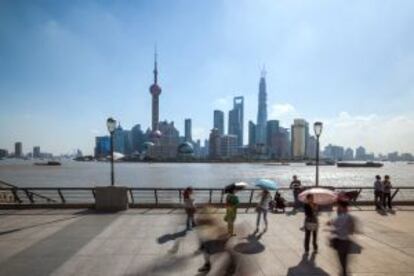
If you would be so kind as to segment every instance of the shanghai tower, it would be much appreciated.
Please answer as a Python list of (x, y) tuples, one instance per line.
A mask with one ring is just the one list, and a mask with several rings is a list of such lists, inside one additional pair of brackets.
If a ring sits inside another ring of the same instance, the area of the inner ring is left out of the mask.
[(256, 143), (259, 144), (266, 144), (266, 134), (267, 112), (267, 100), (266, 83), (265, 76), (266, 72), (263, 68), (261, 75), (259, 86), (258, 110), (257, 120), (256, 133)]

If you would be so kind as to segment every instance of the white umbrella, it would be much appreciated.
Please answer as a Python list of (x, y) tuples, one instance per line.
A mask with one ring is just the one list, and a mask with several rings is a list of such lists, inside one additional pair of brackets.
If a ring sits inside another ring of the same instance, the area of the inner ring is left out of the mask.
[(330, 190), (323, 188), (311, 188), (304, 191), (299, 194), (299, 200), (302, 202), (306, 203), (307, 201), (307, 195), (312, 194), (313, 196), (314, 203), (318, 205), (328, 205), (334, 203), (337, 199), (337, 194), (334, 192)]

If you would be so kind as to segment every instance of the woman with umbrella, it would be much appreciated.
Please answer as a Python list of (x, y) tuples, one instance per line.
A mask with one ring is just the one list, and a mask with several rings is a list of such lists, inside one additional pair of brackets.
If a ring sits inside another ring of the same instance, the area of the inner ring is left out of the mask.
[(314, 252), (317, 252), (318, 248), (317, 242), (318, 222), (318, 208), (314, 201), (314, 197), (313, 194), (308, 194), (306, 197), (306, 203), (304, 204), (305, 220), (304, 226), (305, 230), (305, 239), (304, 243), (305, 253), (307, 254), (309, 251), (309, 247), (311, 235), (312, 233), (312, 239)]
[(275, 181), (268, 179), (260, 179), (256, 181), (256, 186), (262, 189), (263, 190), (260, 197), (261, 198), (256, 208), (257, 213), (257, 219), (256, 226), (257, 224), (256, 232), (258, 232), (260, 223), (261, 216), (263, 213), (263, 218), (265, 223), (265, 227), (264, 231), (267, 231), (268, 222), (267, 219), (267, 213), (269, 205), (269, 204), (272, 200), (269, 190), (276, 190), (277, 188), (277, 184)]
[(257, 211), (256, 232), (258, 232), (260, 223), (261, 215), (263, 215), (263, 219), (265, 224), (264, 232), (266, 232), (268, 226), (267, 215), (269, 204), (272, 200), (272, 198), (269, 191), (267, 189), (263, 189), (261, 194), (260, 196), (260, 200), (257, 205), (256, 210)]
[(335, 193), (327, 189), (321, 188), (311, 188), (299, 194), (299, 200), (305, 203), (304, 207), (305, 217), (305, 239), (304, 243), (305, 253), (309, 253), (309, 247), (311, 235), (312, 235), (313, 248), (316, 253), (318, 249), (317, 241), (318, 221), (318, 206), (323, 205), (327, 205), (331, 204), (335, 202), (337, 197)]

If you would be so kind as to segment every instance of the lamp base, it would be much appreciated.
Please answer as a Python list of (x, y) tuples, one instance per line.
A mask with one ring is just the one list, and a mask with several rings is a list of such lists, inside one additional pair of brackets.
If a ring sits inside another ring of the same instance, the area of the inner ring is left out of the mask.
[(95, 187), (95, 208), (97, 211), (112, 212), (122, 211), (128, 209), (128, 198), (127, 191), (128, 191), (126, 187), (112, 186), (107, 186), (103, 187)]

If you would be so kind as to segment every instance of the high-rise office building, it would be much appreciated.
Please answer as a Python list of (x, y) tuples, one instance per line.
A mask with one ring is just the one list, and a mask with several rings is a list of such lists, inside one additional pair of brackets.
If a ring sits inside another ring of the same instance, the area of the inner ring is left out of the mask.
[(316, 140), (315, 136), (309, 136), (309, 138), (307, 140), (306, 153), (307, 158), (311, 159), (315, 159), (316, 157)]
[(239, 152), (238, 147), (238, 137), (235, 135), (224, 135), (220, 137), (220, 156), (223, 158), (230, 158), (238, 155)]
[(248, 128), (249, 137), (248, 144), (250, 148), (254, 147), (256, 144), (256, 125), (251, 121), (249, 121)]
[(173, 122), (164, 121), (159, 123), (159, 130), (162, 134), (158, 141), (158, 144), (154, 145), (151, 149), (151, 153), (150, 154), (153, 158), (166, 160), (169, 159), (173, 159), (177, 157), (177, 152), (180, 141), (179, 131), (175, 127)]
[(20, 142), (16, 142), (15, 145), (15, 152), (14, 156), (17, 158), (19, 158), (23, 157), (22, 143)]
[(143, 145), (146, 140), (145, 134), (144, 133), (142, 129), (140, 124), (136, 124), (131, 130), (131, 139), (132, 151), (133, 153), (142, 152), (143, 148)]
[(267, 120), (266, 133), (266, 141), (267, 151), (270, 157), (274, 159), (275, 157), (276, 159), (277, 151), (277, 135), (279, 131), (279, 121), (277, 120), (269, 120), (268, 122)]
[(224, 112), (219, 110), (214, 110), (214, 124), (213, 128), (217, 128), (219, 132), (220, 135), (224, 135)]
[(220, 152), (221, 154), (221, 143), (220, 145), (221, 140), (220, 138), (221, 136), (217, 128), (213, 128), (210, 133), (209, 138), (209, 143), (208, 141), (209, 147), (209, 155), (210, 159), (220, 159), (221, 157)]
[(155, 50), (154, 59), (154, 68), (153, 72), (154, 76), (154, 82), (150, 87), (150, 92), (152, 96), (152, 132), (159, 130), (158, 123), (159, 125), (159, 96), (161, 93), (161, 87), (157, 84), (158, 80), (157, 59), (157, 53)]
[(8, 151), (5, 149), (0, 149), (0, 158), (4, 158), (8, 157)]
[(358, 160), (366, 160), (366, 149), (363, 147), (361, 146), (357, 148), (355, 152), (355, 159)]
[(330, 144), (324, 148), (323, 156), (326, 158), (332, 159), (333, 160), (342, 161), (344, 158), (344, 149), (343, 147)]
[(243, 147), (243, 131), (244, 109), (244, 97), (240, 96), (238, 97), (234, 97), (233, 102), (233, 109), (229, 111), (228, 132), (229, 135), (236, 135), (238, 140), (237, 143), (240, 149)]
[(348, 147), (345, 151), (344, 156), (344, 160), (348, 160), (349, 161), (354, 159), (354, 153), (353, 149), (349, 148)]
[(306, 135), (307, 127), (307, 122), (303, 119), (296, 119), (295, 118), (294, 123), (291, 127), (291, 142), (292, 154), (292, 158), (300, 160), (300, 159), (304, 159), (306, 157), (307, 133)]
[(95, 158), (104, 158), (110, 155), (110, 137), (108, 136), (101, 136), (95, 138), (95, 149), (94, 154), (95, 152)]
[(276, 144), (277, 144), (276, 158), (281, 159), (289, 159), (291, 156), (291, 143), (289, 129), (279, 127), (279, 130), (277, 136), (277, 140)]
[(266, 73), (264, 69), (262, 71), (260, 80), (259, 85), (258, 108), (257, 122), (256, 127), (256, 142), (259, 144), (266, 144), (266, 140), (267, 136), (266, 135), (267, 113), (267, 100), (266, 81), (265, 77)]
[(185, 119), (185, 141), (190, 142), (192, 142), (192, 123), (191, 119)]
[(39, 146), (35, 146), (34, 148), (33, 146), (33, 158), (40, 158), (41, 156), (40, 148)]

